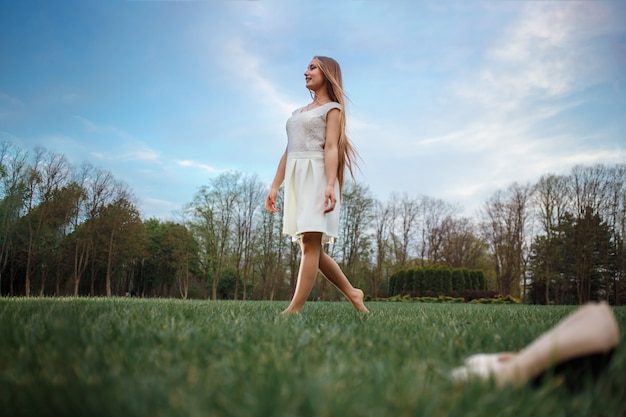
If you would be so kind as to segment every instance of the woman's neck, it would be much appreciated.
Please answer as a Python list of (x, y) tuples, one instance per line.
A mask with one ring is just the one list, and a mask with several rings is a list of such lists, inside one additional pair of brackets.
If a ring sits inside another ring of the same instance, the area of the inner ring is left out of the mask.
[(313, 90), (313, 103), (320, 105), (325, 104), (332, 101), (330, 98), (326, 88), (321, 88), (317, 91)]

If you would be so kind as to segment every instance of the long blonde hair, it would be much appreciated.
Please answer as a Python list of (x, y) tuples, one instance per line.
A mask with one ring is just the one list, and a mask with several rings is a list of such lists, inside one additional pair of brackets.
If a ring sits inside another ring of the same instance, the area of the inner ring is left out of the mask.
[(324, 76), (329, 97), (331, 100), (340, 104), (342, 108), (340, 112), (340, 133), (338, 143), (338, 165), (337, 176), (340, 192), (343, 188), (345, 171), (346, 167), (354, 181), (353, 166), (356, 166), (356, 160), (358, 154), (346, 134), (346, 117), (345, 102), (347, 98), (342, 85), (342, 76), (341, 69), (337, 61), (331, 58), (323, 56), (316, 56), (312, 59), (318, 60), (319, 68)]

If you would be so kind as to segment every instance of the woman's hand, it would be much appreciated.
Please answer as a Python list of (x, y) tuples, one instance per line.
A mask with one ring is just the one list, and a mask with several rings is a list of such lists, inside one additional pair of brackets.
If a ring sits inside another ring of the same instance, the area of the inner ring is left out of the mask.
[(265, 207), (268, 211), (273, 212), (278, 212), (279, 210), (276, 204), (277, 199), (278, 195), (278, 190), (274, 189), (271, 189), (266, 198), (265, 203)]
[(325, 214), (333, 211), (337, 202), (335, 194), (334, 186), (328, 185), (326, 188), (325, 195), (324, 208), (325, 206), (324, 212)]
[(278, 196), (278, 191), (284, 179), (285, 175), (286, 164), (288, 153), (288, 149), (286, 148), (280, 160), (275, 177), (271, 186), (268, 194), (265, 201), (265, 208), (269, 211), (274, 213), (279, 211), (279, 210), (276, 204)]

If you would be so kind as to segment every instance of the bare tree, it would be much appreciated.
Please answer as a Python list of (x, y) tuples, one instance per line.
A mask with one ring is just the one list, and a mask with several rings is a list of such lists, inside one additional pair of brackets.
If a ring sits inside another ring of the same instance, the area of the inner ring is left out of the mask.
[(234, 253), (236, 269), (236, 276), (234, 298), (238, 299), (239, 286), (240, 280), (243, 285), (242, 299), (247, 299), (247, 285), (252, 275), (253, 255), (253, 233), (256, 216), (266, 194), (265, 188), (256, 176), (244, 176), (239, 180), (237, 185), (239, 189), (237, 193), (239, 197), (235, 202), (235, 248)]
[[(556, 253), (555, 238), (556, 229), (567, 210), (569, 203), (569, 198), (567, 186), (567, 180), (564, 176), (551, 175), (542, 176), (534, 188), (534, 205), (536, 208), (536, 216), (546, 237), (545, 270), (545, 300), (546, 304), (550, 304), (550, 286), (551, 282), (559, 282), (559, 276), (556, 265), (558, 253)], [(558, 305), (558, 291), (555, 291), (556, 302)]]
[(606, 215), (609, 210), (609, 206), (611, 201), (611, 193), (609, 177), (609, 171), (605, 165), (596, 165), (591, 167), (579, 166), (575, 166), (572, 170), (569, 180), (570, 191), (573, 202), (575, 213), (578, 218), (582, 218), (589, 208), (593, 214)]
[[(573, 168), (569, 177), (569, 184), (573, 205), (577, 233), (574, 234), (573, 250), (579, 255), (585, 253), (588, 235), (592, 232), (585, 226), (590, 224), (589, 218), (602, 214), (606, 199), (607, 183), (603, 181), (605, 173), (604, 166), (599, 165), (591, 166), (584, 166), (578, 165)], [(578, 293), (579, 304), (590, 295), (590, 279), (589, 274), (591, 266), (591, 260), (575, 256), (574, 261), (576, 275), (575, 279)]]
[(419, 206), (420, 210), (419, 218), (420, 222), (419, 232), (420, 234), (419, 251), (422, 267), (428, 262), (430, 264), (438, 264), (441, 260), (441, 252), (444, 243), (443, 224), (445, 221), (458, 213), (458, 208), (442, 200), (423, 196), (420, 200)]
[[(48, 257), (51, 261), (46, 261), (46, 265), (50, 266), (49, 270), (54, 272), (55, 276), (54, 295), (61, 295), (61, 284), (71, 275), (72, 267), (72, 259), (71, 252), (73, 247), (69, 236), (72, 230), (72, 223), (78, 209), (75, 203), (82, 196), (84, 192), (83, 188), (75, 182), (70, 180), (67, 186), (55, 192), (52, 219), (49, 229), (47, 232), (49, 236), (48, 240), (52, 243), (48, 247)], [(43, 296), (44, 284), (43, 279), (40, 294)]]
[(615, 305), (620, 305), (620, 288), (626, 278), (626, 249), (624, 243), (626, 232), (626, 164), (621, 164), (608, 168), (607, 211), (605, 218), (610, 228), (612, 236), (611, 238), (613, 247), (613, 258), (609, 264), (613, 267), (605, 275), (606, 301), (613, 301)]
[(414, 236), (416, 232), (419, 209), (419, 200), (408, 196), (405, 192), (401, 197), (396, 194), (391, 194), (392, 220), (392, 224), (390, 236), (392, 251), (395, 263), (397, 269), (402, 269), (408, 267), (411, 254), (410, 249), (414, 246)]
[(219, 281), (224, 268), (227, 264), (227, 259), (232, 253), (233, 225), (235, 221), (235, 210), (240, 197), (240, 191), (238, 185), (241, 173), (226, 172), (211, 180), (208, 186), (203, 186), (195, 196), (194, 200), (187, 209), (194, 233), (199, 242), (201, 254), (201, 262), (212, 282), (211, 291), (211, 299), (217, 299), (217, 290)]
[(510, 294), (515, 296), (519, 295), (520, 290), (519, 285), (523, 275), (523, 258), (526, 245), (525, 227), (528, 219), (528, 205), (531, 192), (529, 186), (521, 186), (516, 183), (508, 188), (506, 192), (497, 191), (484, 206), (483, 213), (483, 229), (484, 235), (491, 248), (496, 276), (497, 290), (504, 295)]
[(611, 222), (614, 235), (616, 257), (615, 264), (615, 272), (613, 276), (614, 302), (617, 305), (621, 305), (623, 301), (619, 298), (626, 293), (626, 198), (626, 164), (622, 164), (615, 167), (614, 172), (614, 176), (615, 180), (612, 194), (613, 196), (613, 213)]
[(97, 235), (106, 239), (102, 249), (106, 256), (105, 292), (107, 297), (113, 296), (112, 286), (113, 276), (118, 268), (132, 259), (138, 256), (142, 248), (142, 239), (139, 238), (138, 234), (142, 228), (142, 223), (132, 195), (126, 186), (119, 182), (113, 184), (113, 192), (112, 201), (100, 210), (98, 214), (98, 222)]
[(447, 216), (435, 233), (440, 236), (441, 242), (438, 258), (445, 264), (455, 268), (461, 268), (478, 269), (482, 267), (481, 262), (485, 257), (488, 246), (484, 240), (480, 237), (473, 221), (469, 218), (455, 218), (451, 216)]
[(31, 168), (27, 184), (29, 200), (28, 201), (26, 218), (28, 227), (26, 254), (25, 295), (30, 297), (30, 291), (32, 276), (38, 260), (42, 255), (39, 250), (43, 245), (39, 242), (44, 228), (49, 219), (49, 212), (54, 193), (65, 185), (71, 174), (70, 168), (66, 158), (62, 155), (47, 151), (38, 147), (35, 151), (35, 160)]
[[(0, 179), (1, 177), (0, 202), (0, 285), (4, 273), (11, 257), (11, 254), (15, 248), (15, 229), (22, 212), (26, 196), (26, 176), (29, 170), (28, 162), (27, 161), (29, 156), (28, 152), (23, 151), (8, 142), (3, 142), (0, 146)], [(14, 295), (13, 287), (14, 281), (14, 271), (12, 270), (9, 282), (9, 295)]]
[(367, 263), (369, 260), (365, 251), (369, 246), (369, 237), (366, 232), (370, 227), (372, 216), (373, 199), (368, 187), (355, 182), (348, 182), (344, 187), (341, 198), (340, 227), (340, 235), (338, 243), (334, 245), (339, 247), (341, 251), (340, 260), (345, 269), (346, 275), (357, 283), (360, 277), (357, 271), (365, 269), (363, 263)]
[[(261, 210), (260, 223), (257, 227), (257, 236), (258, 260), (259, 270), (262, 282), (261, 298), (273, 301), (279, 280), (283, 275), (282, 259), (287, 246), (282, 235), (282, 217), (280, 214), (272, 213), (266, 210)], [(282, 207), (282, 201), (283, 195), (281, 190), (278, 197), (277, 205)], [(263, 194), (267, 194), (267, 190)]]
[(112, 174), (108, 171), (93, 167), (87, 164), (83, 166), (79, 174), (79, 181), (83, 186), (84, 194), (78, 196), (76, 203), (78, 207), (75, 213), (73, 237), (74, 245), (73, 290), (73, 295), (78, 297), (80, 281), (90, 262), (92, 267), (90, 286), (90, 294), (95, 296), (96, 260), (95, 253), (97, 249), (96, 244), (98, 237), (97, 219), (101, 210), (113, 201), (114, 191), (114, 179)]
[(373, 210), (373, 222), (375, 238), (375, 260), (374, 273), (371, 274), (372, 280), (372, 285), (375, 297), (380, 297), (381, 285), (385, 276), (384, 269), (387, 262), (387, 254), (390, 248), (389, 236), (393, 221), (392, 217), (393, 209), (389, 203), (385, 203), (375, 200)]

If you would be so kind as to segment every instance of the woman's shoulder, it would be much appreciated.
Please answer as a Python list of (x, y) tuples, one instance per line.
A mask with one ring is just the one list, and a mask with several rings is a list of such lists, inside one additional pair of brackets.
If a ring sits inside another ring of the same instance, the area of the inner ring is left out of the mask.
[(320, 106), (314, 108), (310, 110), (306, 110), (308, 106), (303, 106), (296, 109), (292, 111), (292, 116), (299, 114), (309, 113), (314, 114), (318, 113), (324, 115), (328, 113), (332, 109), (336, 108), (343, 111), (343, 107), (340, 103), (331, 101)]
[(330, 111), (334, 109), (338, 109), (338, 110), (342, 111), (343, 109), (340, 103), (334, 102), (328, 102), (317, 108), (317, 109), (320, 114), (320, 115), (327, 116)]
[(344, 109), (340, 103), (331, 101), (331, 102), (325, 104), (319, 107), (324, 107), (326, 106), (329, 112), (332, 109), (336, 108), (340, 110)]

